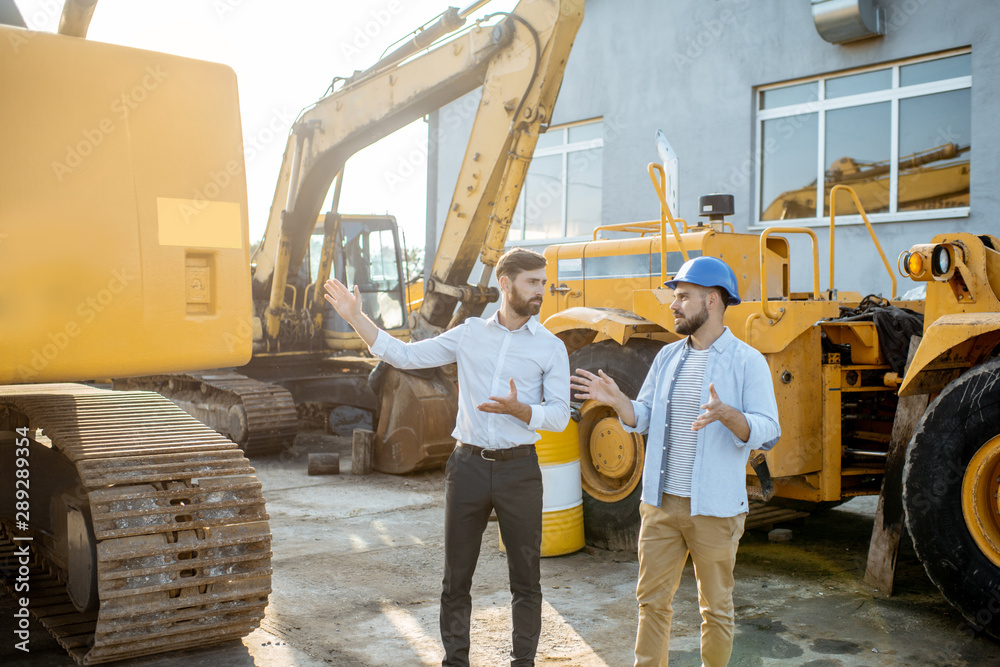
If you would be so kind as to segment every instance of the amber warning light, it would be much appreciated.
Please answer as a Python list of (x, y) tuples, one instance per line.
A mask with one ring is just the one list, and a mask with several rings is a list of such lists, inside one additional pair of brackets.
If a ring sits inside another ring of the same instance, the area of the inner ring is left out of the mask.
[(956, 248), (951, 244), (919, 244), (900, 254), (897, 264), (900, 274), (915, 280), (926, 281), (932, 280), (945, 281), (951, 278), (954, 270), (954, 259)]

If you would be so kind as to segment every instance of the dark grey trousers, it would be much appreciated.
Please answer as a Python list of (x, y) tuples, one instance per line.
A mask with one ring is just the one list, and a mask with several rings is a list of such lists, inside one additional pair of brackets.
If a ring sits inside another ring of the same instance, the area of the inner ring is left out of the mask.
[(513, 667), (533, 667), (541, 629), (540, 549), (542, 528), (542, 491), (541, 474), (536, 454), (506, 461), (489, 461), (463, 447), (456, 447), (446, 466), (445, 565), (440, 614), (440, 629), (445, 652), (443, 667), (467, 667), (469, 663), (470, 629), (472, 602), (470, 591), (484, 533), (492, 510), (496, 510), (500, 531), (507, 553), (512, 604), (513, 625), (511, 663)]

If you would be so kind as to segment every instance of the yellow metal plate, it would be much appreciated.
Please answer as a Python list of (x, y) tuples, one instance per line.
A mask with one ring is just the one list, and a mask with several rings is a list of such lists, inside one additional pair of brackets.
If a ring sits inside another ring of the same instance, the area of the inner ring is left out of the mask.
[(161, 245), (213, 248), (242, 248), (241, 209), (239, 203), (231, 202), (157, 197), (158, 238)]
[[(934, 370), (936, 366), (935, 361), (946, 356), (949, 351), (964, 342), (979, 336), (1000, 330), (1000, 313), (958, 313), (941, 316), (926, 328), (920, 344), (909, 367), (899, 391), (899, 396), (904, 396), (927, 392), (928, 388), (921, 386), (921, 374), (928, 370)], [(956, 366), (952, 363), (945, 366)]]

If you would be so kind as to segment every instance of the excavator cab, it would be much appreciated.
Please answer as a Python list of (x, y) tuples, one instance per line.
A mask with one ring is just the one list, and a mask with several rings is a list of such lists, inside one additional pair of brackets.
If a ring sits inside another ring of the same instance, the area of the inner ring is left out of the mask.
[[(408, 337), (404, 271), (397, 224), (394, 216), (376, 215), (344, 215), (329, 213), (316, 227), (310, 243), (310, 262), (316, 267), (312, 274), (322, 283), (331, 275), (349, 287), (357, 286), (361, 294), (364, 312), (381, 328), (399, 337)], [(365, 345), (345, 320), (324, 300), (322, 315), (322, 331), (326, 348), (333, 350), (358, 349)], [(325, 273), (319, 272), (323, 267), (321, 252), (325, 245), (332, 246), (333, 260), (331, 269)]]

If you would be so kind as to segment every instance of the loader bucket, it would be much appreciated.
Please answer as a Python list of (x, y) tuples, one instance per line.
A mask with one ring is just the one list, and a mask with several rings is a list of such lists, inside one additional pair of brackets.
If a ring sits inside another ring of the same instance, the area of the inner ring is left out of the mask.
[(445, 369), (439, 369), (426, 378), (386, 366), (378, 387), (379, 405), (373, 462), (374, 469), (384, 473), (401, 474), (441, 467), (447, 460), (456, 444), (451, 434), (455, 426), (458, 400), (457, 384)]

